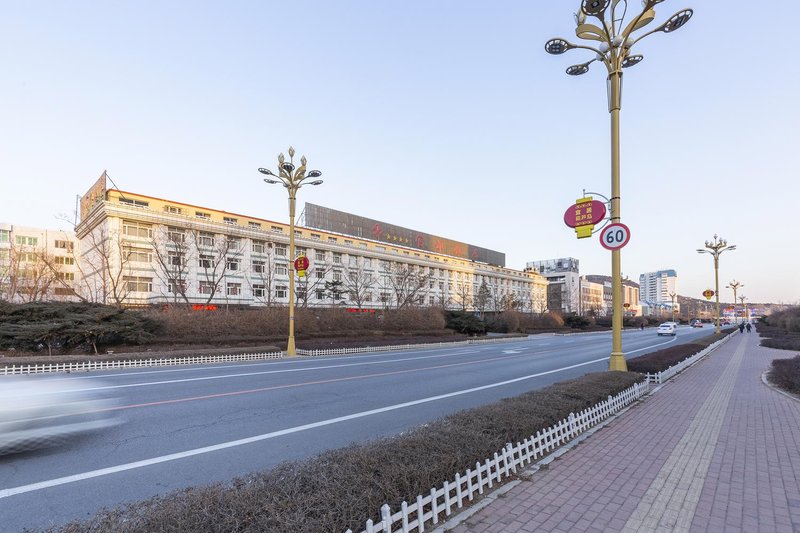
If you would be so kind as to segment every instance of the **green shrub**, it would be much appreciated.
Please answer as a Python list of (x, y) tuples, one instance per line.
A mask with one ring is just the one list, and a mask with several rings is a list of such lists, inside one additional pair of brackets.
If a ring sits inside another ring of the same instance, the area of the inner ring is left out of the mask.
[(768, 374), (769, 381), (781, 388), (789, 392), (796, 394), (800, 394), (800, 355), (790, 359), (776, 359), (772, 361), (772, 367)]
[(446, 315), (446, 327), (460, 333), (471, 335), (484, 335), (486, 332), (486, 323), (474, 315), (473, 313), (461, 311), (448, 311)]
[(568, 315), (565, 319), (565, 324), (569, 327), (575, 329), (584, 329), (591, 325), (591, 321), (587, 318), (582, 316), (576, 315)]

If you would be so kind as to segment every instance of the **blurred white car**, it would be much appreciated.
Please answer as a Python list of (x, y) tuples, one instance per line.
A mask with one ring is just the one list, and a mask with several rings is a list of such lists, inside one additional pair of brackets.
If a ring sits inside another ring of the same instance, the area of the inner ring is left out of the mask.
[(658, 336), (667, 335), (676, 335), (676, 329), (674, 323), (663, 323), (658, 327), (657, 332)]
[(117, 400), (96, 390), (99, 382), (86, 380), (80, 381), (37, 377), (0, 377), (0, 455), (55, 445), (70, 436), (111, 426), (120, 423), (112, 409), (118, 404)]

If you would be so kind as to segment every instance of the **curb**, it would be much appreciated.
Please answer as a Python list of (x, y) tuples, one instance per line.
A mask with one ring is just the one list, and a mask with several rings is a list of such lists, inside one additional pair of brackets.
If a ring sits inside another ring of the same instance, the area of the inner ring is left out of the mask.
[(761, 376), (762, 383), (774, 391), (787, 397), (795, 401), (800, 402), (800, 395), (797, 395), (784, 390), (770, 383), (767, 378), (768, 371), (764, 371)]

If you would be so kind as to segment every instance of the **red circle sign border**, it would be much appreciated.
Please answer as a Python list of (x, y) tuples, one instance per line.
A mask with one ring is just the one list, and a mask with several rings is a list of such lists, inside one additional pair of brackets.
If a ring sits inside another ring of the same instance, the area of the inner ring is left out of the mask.
[[(627, 225), (620, 223), (612, 223), (605, 227), (600, 233), (600, 242), (602, 246), (608, 250), (613, 251), (618, 250), (622, 248), (627, 245), (630, 240), (631, 236), (631, 232)], [(604, 241), (603, 237), (607, 231), (610, 231), (615, 228), (623, 228), (626, 232), (627, 236), (624, 242), (618, 246), (612, 247), (607, 246)]]

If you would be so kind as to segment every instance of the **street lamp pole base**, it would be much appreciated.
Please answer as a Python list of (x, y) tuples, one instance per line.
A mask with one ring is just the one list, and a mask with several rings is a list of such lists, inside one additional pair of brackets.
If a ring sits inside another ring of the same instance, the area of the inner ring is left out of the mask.
[(612, 353), (610, 357), (609, 366), (609, 371), (621, 371), (626, 372), (628, 371), (626, 362), (623, 353)]
[(296, 356), (296, 350), (295, 341), (294, 337), (289, 337), (287, 344), (287, 348), (286, 353), (287, 356)]

